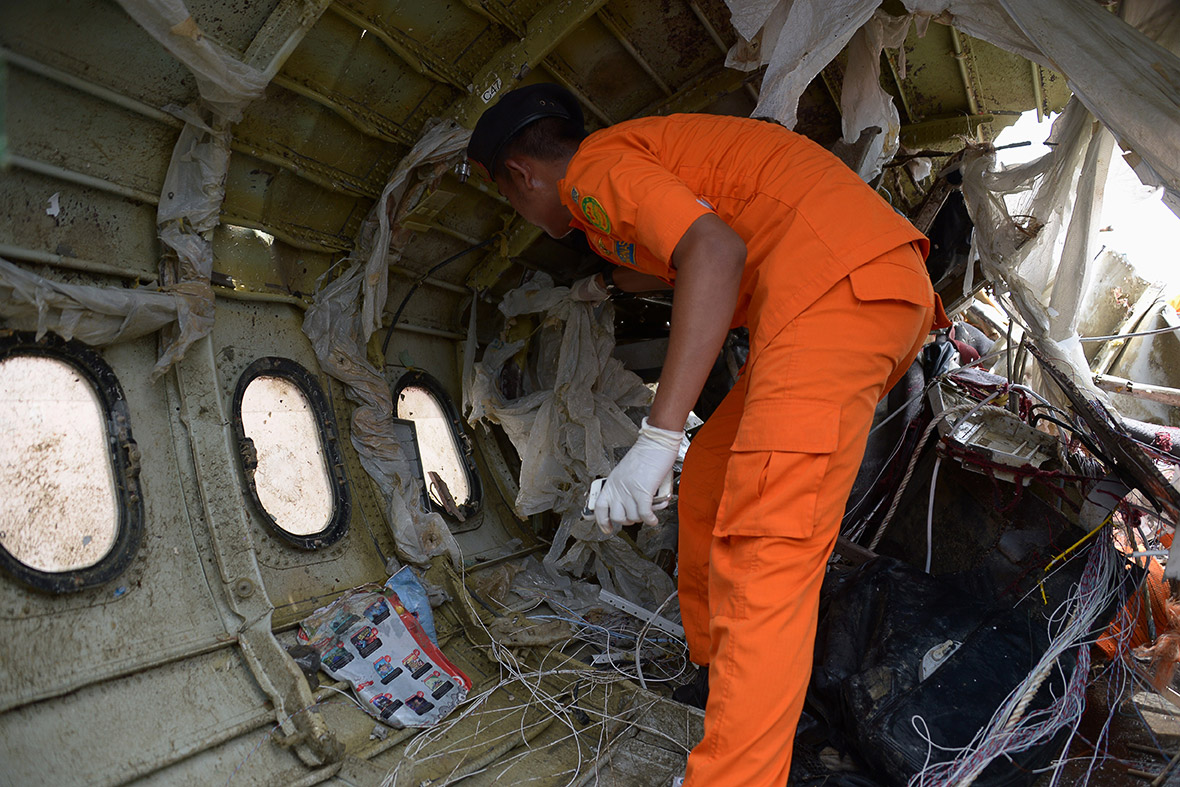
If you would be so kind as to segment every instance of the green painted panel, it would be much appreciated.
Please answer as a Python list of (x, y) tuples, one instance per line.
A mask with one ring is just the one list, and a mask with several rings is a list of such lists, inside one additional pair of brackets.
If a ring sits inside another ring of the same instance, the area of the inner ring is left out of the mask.
[(329, 12), (324, 15), (287, 62), (281, 75), (338, 101), (372, 124), (403, 136), (409, 141), (415, 139), (426, 121), (441, 111), (453, 100), (454, 90), (418, 73), (374, 35), (361, 35), (365, 32), (339, 15)]
[[(155, 227), (155, 205), (137, 203), (119, 196), (10, 167), (0, 179), (0, 216), (15, 217), (13, 221), (0, 222), (0, 242), (37, 251), (94, 261), (138, 272), (154, 275), (157, 269), (158, 249)], [(57, 216), (46, 212), (52, 207), (51, 198), (57, 194)]]
[(234, 129), (234, 146), (240, 150), (249, 149), (254, 155), (285, 164), (328, 188), (335, 188), (375, 198), (384, 185), (386, 176), (396, 161), (408, 148), (366, 135), (338, 115), (295, 93), (272, 85), (265, 100), (252, 104)]
[(241, 153), (235, 153), (231, 158), (226, 189), (227, 195), (222, 210), (223, 221), (251, 226), (256, 225), (283, 240), (323, 246), (332, 249), (349, 249), (361, 222), (369, 207), (370, 200), (329, 192), (271, 164)]
[(630, 118), (647, 105), (664, 97), (663, 93), (631, 55), (602, 23), (595, 17), (588, 20), (560, 43), (550, 56), (549, 60), (561, 63), (564, 71), (572, 75), (575, 85), (616, 122)]
[(197, 97), (195, 82), (187, 70), (141, 28), (115, 3), (108, 0), (46, 0), (42, 2), (0, 2), (0, 44), (39, 61), (157, 107), (169, 104), (185, 105)]
[(177, 134), (177, 129), (13, 66), (9, 75), (9, 141), (12, 153), (152, 194), (159, 195)]

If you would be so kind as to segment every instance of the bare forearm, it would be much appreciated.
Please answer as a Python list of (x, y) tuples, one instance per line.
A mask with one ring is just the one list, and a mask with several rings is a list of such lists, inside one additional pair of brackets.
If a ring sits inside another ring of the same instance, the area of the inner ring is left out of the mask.
[(710, 215), (695, 223), (677, 247), (673, 260), (677, 270), (669, 344), (657, 392), (648, 420), (651, 425), (668, 430), (683, 430), (687, 416), (697, 399), (724, 341), (734, 310), (745, 260), (745, 247), (740, 238), (716, 216)]
[(627, 268), (617, 266), (613, 271), (613, 281), (618, 288), (629, 293), (638, 293), (664, 291), (671, 289), (670, 285), (658, 277)]

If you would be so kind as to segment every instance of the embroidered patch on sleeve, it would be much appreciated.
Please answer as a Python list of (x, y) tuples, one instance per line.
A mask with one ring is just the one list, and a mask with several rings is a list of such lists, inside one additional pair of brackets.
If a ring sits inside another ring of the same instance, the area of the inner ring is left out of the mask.
[(606, 212), (599, 202), (593, 196), (587, 196), (582, 199), (580, 205), (582, 211), (589, 224), (604, 233), (609, 234), (611, 230), (611, 222)]

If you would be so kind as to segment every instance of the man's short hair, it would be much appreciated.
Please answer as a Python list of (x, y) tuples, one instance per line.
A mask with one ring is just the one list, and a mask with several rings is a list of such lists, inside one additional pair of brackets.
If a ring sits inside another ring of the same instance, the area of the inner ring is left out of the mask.
[(581, 125), (560, 117), (549, 117), (535, 121), (524, 128), (508, 141), (494, 163), (492, 171), (493, 177), (506, 177), (508, 173), (504, 163), (508, 158), (514, 156), (527, 156), (546, 161), (553, 161), (567, 158), (576, 152), (580, 143), (588, 134)]
[[(489, 177), (501, 168), (510, 144), (523, 135), (522, 145), (516, 148), (517, 154), (528, 153), (549, 159), (571, 153), (584, 136), (584, 116), (576, 98), (570, 91), (555, 83), (537, 83), (509, 91), (482, 114), (476, 123), (467, 147), (468, 159), (484, 170)], [(557, 120), (562, 122), (541, 124), (546, 120)], [(539, 127), (530, 131), (531, 126)]]

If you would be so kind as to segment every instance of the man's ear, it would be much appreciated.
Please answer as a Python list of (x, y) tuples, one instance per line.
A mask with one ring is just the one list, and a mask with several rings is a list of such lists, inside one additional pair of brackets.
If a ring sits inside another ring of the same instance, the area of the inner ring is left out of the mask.
[(536, 182), (535, 168), (532, 161), (523, 157), (511, 156), (504, 161), (504, 167), (507, 171), (511, 184), (519, 191), (526, 191), (535, 188)]

